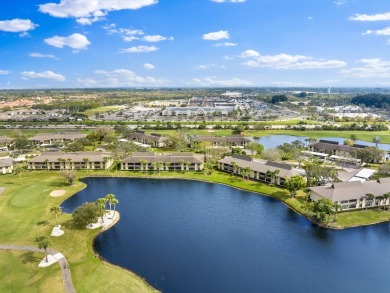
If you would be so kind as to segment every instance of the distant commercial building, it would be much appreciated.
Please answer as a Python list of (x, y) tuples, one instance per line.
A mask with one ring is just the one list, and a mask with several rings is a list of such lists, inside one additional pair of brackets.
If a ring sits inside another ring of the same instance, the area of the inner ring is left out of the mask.
[(111, 157), (111, 153), (95, 152), (72, 152), (68, 153), (60, 152), (46, 152), (29, 160), (27, 164), (29, 170), (89, 170), (108, 169), (112, 166), (113, 162), (113, 158)]
[(218, 115), (227, 116), (229, 113), (234, 111), (236, 109), (233, 107), (217, 107), (219, 108), (213, 107), (167, 107), (166, 109), (162, 111), (162, 115), (165, 116), (184, 116), (188, 117), (197, 116)]
[(154, 171), (158, 169), (157, 163), (160, 162), (162, 163), (161, 170), (172, 171), (176, 171), (193, 170), (198, 171), (203, 170), (204, 164), (203, 155), (196, 155), (192, 153), (180, 153), (162, 154), (157, 154), (150, 152), (137, 152), (124, 159), (121, 165), (121, 170), (145, 171), (150, 170), (154, 170)]

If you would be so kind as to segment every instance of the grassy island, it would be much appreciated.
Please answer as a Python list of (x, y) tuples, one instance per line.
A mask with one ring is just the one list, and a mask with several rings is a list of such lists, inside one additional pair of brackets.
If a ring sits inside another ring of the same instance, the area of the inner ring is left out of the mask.
[[(12, 174), (0, 177), (0, 186), (5, 187), (5, 191), (0, 195), (0, 220), (3, 224), (0, 228), (0, 234), (1, 244), (31, 245), (35, 247), (34, 238), (41, 235), (50, 235), (51, 230), (55, 224), (55, 218), (50, 212), (50, 207), (60, 204), (66, 199), (85, 187), (85, 184), (77, 180), (74, 186), (70, 186), (56, 171), (36, 171), (32, 172), (24, 171), (20, 180)], [(94, 230), (73, 230), (70, 224), (71, 214), (62, 214), (59, 218), (60, 223), (66, 232), (64, 236), (56, 238), (50, 237), (53, 243), (52, 247), (65, 255), (69, 263), (75, 288), (79, 292), (106, 292), (110, 290), (114, 292), (157, 292), (141, 278), (126, 270), (110, 264), (99, 259), (92, 250), (92, 241), (100, 231)], [(37, 265), (44, 253), (30, 253), (11, 251), (0, 251), (0, 291), (17, 292), (52, 292), (52, 288), (58, 288), (58, 292), (63, 292), (61, 270), (57, 264), (45, 269), (38, 268)], [(299, 213), (307, 216), (301, 206), (304, 200), (303, 194), (298, 193), (297, 198), (290, 198), (287, 190), (257, 182), (248, 180), (219, 171), (214, 171), (210, 176), (197, 172), (163, 172), (160, 176), (156, 173), (151, 173), (120, 171), (78, 171), (79, 178), (90, 176), (142, 177), (167, 179), (172, 178), (187, 179), (213, 182), (267, 195), (278, 199)], [(376, 209), (341, 213), (337, 215), (337, 222), (332, 223), (330, 227), (338, 229), (376, 223), (390, 220), (390, 212)], [(63, 197), (49, 197), (50, 192), (59, 189), (67, 190)]]

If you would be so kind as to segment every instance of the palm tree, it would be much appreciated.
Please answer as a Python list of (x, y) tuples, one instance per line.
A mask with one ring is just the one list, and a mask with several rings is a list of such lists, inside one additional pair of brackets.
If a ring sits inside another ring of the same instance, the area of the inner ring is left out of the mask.
[(45, 253), (45, 259), (47, 263), (48, 261), (48, 252), (47, 250), (52, 244), (51, 240), (48, 237), (44, 236), (39, 236), (41, 237), (37, 237), (34, 242), (36, 242), (38, 244), (38, 248), (40, 249), (44, 249)]
[(385, 211), (387, 204), (388, 206), (387, 202), (390, 197), (390, 193), (386, 193), (382, 195), (384, 199), (384, 209)]
[(96, 200), (96, 203), (100, 210), (99, 213), (100, 211), (100, 215), (101, 217), (102, 223), (104, 223), (104, 219), (105, 209), (107, 201), (107, 199), (105, 198), (100, 198)]
[(342, 208), (340, 204), (336, 202), (335, 204), (334, 202), (334, 223), (337, 219), (337, 215), (338, 211), (340, 211)]
[(380, 208), (383, 204), (384, 197), (382, 194), (381, 196), (377, 196), (376, 198), (378, 201), (378, 207)]
[(169, 162), (165, 162), (166, 170), (169, 171), (169, 167), (171, 163)]
[(108, 157), (104, 157), (103, 159), (104, 163), (104, 168), (107, 172), (108, 171), (107, 164), (107, 163), (109, 160), (109, 158)]
[(72, 160), (73, 159), (69, 158), (67, 160), (69, 163), (69, 169), (73, 169), (72, 166), (71, 162)]
[(89, 159), (87, 158), (83, 158), (82, 161), (84, 162), (85, 170), (87, 170), (88, 173), (89, 165)]
[[(185, 162), (182, 158), (180, 161), (181, 166), (181, 170), (184, 171), (184, 164)], [(183, 173), (184, 173), (184, 172), (183, 171)]]
[(50, 208), (50, 212), (54, 214), (56, 218), (56, 226), (58, 226), (58, 215), (60, 215), (62, 211), (61, 207), (57, 205), (58, 206), (54, 206)]
[(111, 194), (107, 194), (105, 197), (105, 198), (109, 204), (110, 210), (110, 214), (112, 209), (111, 208), (114, 198), (115, 200), (115, 195), (110, 193)]
[(145, 165), (147, 165), (147, 161), (145, 160), (140, 160), (139, 162), (141, 166), (141, 168), (144, 172), (146, 170)]
[(188, 171), (190, 168), (191, 162), (186, 162), (186, 170)]
[(112, 216), (112, 219), (114, 217), (115, 213), (116, 205), (120, 203), (119, 202), (116, 198), (113, 198), (112, 203), (112, 204), (114, 207), (114, 212)]
[(246, 167), (241, 169), (241, 174), (243, 178), (244, 180), (245, 178), (246, 177), (249, 181), (249, 177), (251, 170), (251, 168), (250, 167)]
[(372, 201), (375, 197), (375, 195), (371, 193), (367, 193), (365, 194), (366, 198), (366, 202), (367, 202), (368, 199), (369, 204), (366, 203), (366, 210), (367, 210), (367, 207), (370, 206), (371, 206)]
[(22, 183), (22, 173), (23, 167), (19, 165), (14, 168), (15, 174), (15, 175), (19, 175), (20, 183), (21, 185)]
[(236, 162), (232, 161), (231, 163), (232, 169), (231, 174), (234, 175), (237, 165), (238, 166)]
[(63, 166), (62, 162), (66, 161), (65, 160), (61, 158), (56, 159), (59, 161), (60, 165), (60, 170), (64, 169), (63, 168)]
[(157, 162), (153, 162), (152, 165), (155, 172), (157, 169)]
[(49, 169), (49, 162), (48, 164), (49, 160), (47, 158), (44, 162), (46, 163), (46, 168)]
[(277, 169), (273, 171), (269, 170), (267, 170), (266, 175), (268, 178), (269, 176), (271, 181), (269, 182), (272, 184), (276, 184), (276, 178), (278, 173), (279, 175), (280, 170), (278, 169)]
[(165, 164), (161, 161), (158, 161), (157, 164), (158, 173), (160, 174), (162, 167), (163, 169), (163, 164)]

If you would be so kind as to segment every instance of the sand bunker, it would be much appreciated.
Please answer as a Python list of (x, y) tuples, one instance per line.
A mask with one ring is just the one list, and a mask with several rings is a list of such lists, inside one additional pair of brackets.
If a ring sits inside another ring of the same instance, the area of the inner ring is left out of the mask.
[(2, 194), (5, 190), (5, 188), (4, 187), (0, 187), (0, 194)]
[(50, 195), (50, 196), (55, 197), (59, 197), (63, 196), (66, 192), (66, 190), (55, 190), (51, 192)]

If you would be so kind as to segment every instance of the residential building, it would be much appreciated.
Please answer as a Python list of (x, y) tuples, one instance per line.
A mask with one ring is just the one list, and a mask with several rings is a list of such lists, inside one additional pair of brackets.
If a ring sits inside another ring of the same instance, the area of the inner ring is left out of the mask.
[(31, 170), (75, 170), (79, 169), (84, 170), (89, 170), (108, 169), (113, 165), (113, 160), (110, 153), (96, 152), (71, 152), (67, 153), (61, 152), (45, 152), (40, 155), (35, 157), (28, 161), (28, 169)]
[(239, 147), (246, 147), (252, 140), (247, 137), (240, 135), (234, 135), (230, 136), (225, 136), (221, 137), (217, 136), (193, 136), (192, 140), (196, 140), (204, 142), (209, 143), (214, 147), (224, 146)]
[[(389, 204), (390, 199), (378, 199), (377, 197), (382, 195), (390, 191), (390, 178), (382, 178), (377, 181), (367, 181), (363, 182), (359, 181), (350, 181), (334, 183), (326, 186), (310, 187), (311, 192), (310, 199), (314, 201), (317, 201), (321, 199), (328, 199), (335, 203), (340, 204), (343, 210), (347, 210), (380, 206), (385, 204)], [(371, 200), (366, 194), (373, 194), (375, 197)]]
[(0, 160), (0, 174), (5, 174), (12, 173), (13, 171), (13, 162), (12, 158), (5, 158)]
[[(255, 160), (250, 157), (242, 155), (231, 155), (233, 156), (226, 157), (218, 161), (218, 169), (228, 172), (233, 174), (242, 175), (242, 169), (246, 168), (250, 168), (249, 178), (252, 179), (275, 184), (277, 185), (284, 186), (286, 182), (286, 180), (296, 175), (305, 176), (305, 172), (303, 170), (295, 169), (288, 164), (268, 161), (266, 162), (258, 160)], [(274, 172), (274, 175), (271, 174)]]
[(148, 144), (158, 148), (165, 147), (166, 145), (167, 137), (157, 134), (154, 133), (148, 134), (142, 131), (135, 131), (128, 136), (129, 140), (137, 141), (138, 142), (144, 144)]
[(176, 171), (193, 170), (198, 171), (203, 170), (204, 164), (203, 156), (190, 153), (184, 153), (158, 154), (150, 152), (135, 152), (130, 156), (124, 159), (121, 165), (121, 170), (132, 170), (136, 171), (145, 170), (157, 170), (157, 163), (162, 162), (161, 170), (172, 171)]
[(28, 139), (33, 145), (44, 145), (63, 144), (71, 142), (72, 142), (78, 139), (85, 138), (86, 134), (81, 133), (77, 132), (60, 132), (56, 133), (43, 133), (35, 135), (35, 136)]

